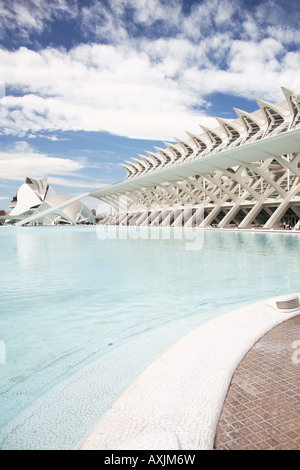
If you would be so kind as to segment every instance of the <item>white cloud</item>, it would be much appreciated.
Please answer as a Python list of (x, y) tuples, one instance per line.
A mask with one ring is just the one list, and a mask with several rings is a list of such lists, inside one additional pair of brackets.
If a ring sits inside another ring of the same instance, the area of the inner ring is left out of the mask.
[(80, 180), (76, 179), (76, 180), (62, 177), (50, 176), (49, 178), (48, 176), (49, 183), (54, 186), (59, 186), (75, 188), (81, 188), (93, 190), (106, 186), (105, 184), (102, 184), (98, 182), (92, 182), (88, 180)]
[[(182, 123), (195, 126), (194, 117), (187, 107), (197, 99), (190, 90), (181, 88), (181, 84), (167, 76), (161, 65), (154, 66), (147, 54), (138, 52), (133, 49), (100, 45), (86, 45), (77, 47), (68, 53), (51, 49), (35, 52), (22, 48), (16, 52), (0, 51), (0, 60), (3, 64), (3, 79), (11, 85), (31, 92), (21, 96), (6, 96), (6, 105), (1, 111), (3, 125), (13, 132), (19, 129), (23, 131), (54, 130), (103, 130), (121, 135), (142, 138), (171, 138), (174, 133), (182, 132)], [(16, 67), (20, 73), (15, 74)]]
[(125, 25), (124, 26), (120, 20), (120, 16), (122, 16), (124, 6), (122, 1), (118, 0), (117, 2), (111, 2), (111, 10), (105, 7), (102, 2), (96, 1), (90, 6), (84, 6), (81, 11), (81, 24), (80, 26), (84, 36), (88, 37), (92, 34), (98, 38), (105, 38), (106, 41), (124, 41), (128, 36)]
[[(159, 0), (154, 0), (150, 1), (146, 0), (131, 0), (129, 3), (134, 10), (133, 16), (134, 22), (138, 24), (140, 23), (144, 25), (149, 26), (159, 20), (165, 21), (164, 28), (170, 28), (179, 27), (180, 25), (181, 16), (182, 2), (177, 0), (173, 0), (172, 2), (167, 2), (163, 3)], [(114, 0), (113, 3), (114, 5), (119, 0)]]
[(62, 16), (70, 18), (74, 18), (78, 13), (77, 0), (53, 0), (45, 2), (44, 0), (11, 0), (8, 2), (5, 0), (0, 0), (0, 38), (5, 37), (7, 30), (12, 31), (20, 35), (24, 38), (28, 38), (31, 32), (40, 33), (44, 31), (46, 23)]
[(40, 134), (29, 134), (27, 135), (27, 139), (33, 139), (40, 138), (52, 141), (65, 141), (70, 139), (63, 138), (59, 138), (55, 135), (50, 135), (42, 134), (38, 133)]
[[(28, 132), (68, 130), (104, 131), (129, 137), (171, 140), (174, 136), (185, 137), (184, 130), (199, 132), (198, 123), (212, 125), (214, 121), (206, 116), (206, 95), (215, 92), (230, 93), (253, 99), (257, 97), (273, 100), (283, 99), (280, 86), (300, 89), (299, 72), (300, 54), (298, 49), (290, 53), (286, 45), (292, 38), (293, 26), (281, 26), (278, 15), (274, 12), (266, 16), (266, 7), (261, 4), (251, 13), (242, 11), (240, 2), (212, 0), (193, 5), (188, 13), (182, 14), (182, 1), (176, 0), (172, 4), (158, 0), (111, 0), (106, 3), (95, 1), (89, 6), (81, 6), (80, 27), (95, 38), (105, 38), (110, 44), (81, 44), (68, 51), (49, 47), (35, 51), (22, 47), (15, 51), (0, 50), (1, 80), (7, 85), (7, 89), (16, 89), (19, 94), (7, 93), (4, 105), (0, 106), (0, 115), (3, 134), (23, 135)], [(33, 0), (15, 10), (14, 14), (20, 27), (37, 30), (43, 28), (44, 22), (63, 14), (76, 16), (79, 10), (79, 3), (74, 3), (74, 13), (67, 13), (68, 0), (55, 0), (47, 14), (41, 0)], [(173, 30), (173, 37), (147, 35), (159, 19), (162, 33)], [(134, 29), (138, 26), (143, 28), (141, 37), (137, 40)], [(4, 19), (12, 18), (12, 8), (5, 10)], [(293, 40), (300, 41), (299, 33)], [(273, 3), (267, 2), (269, 10)]]
[(26, 176), (39, 179), (50, 175), (77, 176), (77, 172), (83, 168), (83, 163), (66, 158), (50, 157), (48, 155), (35, 152), (33, 148), (25, 141), (17, 142), (12, 148), (0, 152), (0, 164), (1, 172), (0, 176), (1, 180), (18, 180), (23, 181)]
[(0, 105), (3, 104), (4, 104), (5, 90), (5, 83), (2, 81), (0, 81)]
[[(260, 45), (253, 42), (233, 41), (230, 46), (227, 70), (217, 69), (209, 59), (205, 61), (206, 54), (210, 54), (212, 45), (205, 42), (202, 51), (184, 39), (154, 41), (152, 50), (147, 43), (142, 53), (131, 47), (96, 45), (80, 45), (68, 52), (47, 48), (36, 53), (24, 47), (15, 52), (0, 50), (0, 60), (2, 64), (2, 79), (9, 85), (24, 91), (24, 96), (7, 95), (0, 112), (4, 132), (18, 133), (43, 131), (72, 130), (103, 131), (136, 138), (172, 139), (174, 135), (181, 137), (185, 129), (196, 133), (199, 123), (211, 125), (211, 119), (206, 118), (204, 111), (196, 113), (189, 108), (204, 103), (206, 94), (218, 91), (237, 94), (252, 98), (255, 94), (259, 97), (280, 99), (280, 85), (299, 89), (298, 73), (300, 56), (299, 52), (286, 54), (281, 44), (273, 39), (266, 39)], [(219, 43), (215, 37), (215, 49), (220, 52)], [(222, 44), (226, 49), (229, 45), (224, 40)], [(287, 67), (288, 74), (282, 65)]]

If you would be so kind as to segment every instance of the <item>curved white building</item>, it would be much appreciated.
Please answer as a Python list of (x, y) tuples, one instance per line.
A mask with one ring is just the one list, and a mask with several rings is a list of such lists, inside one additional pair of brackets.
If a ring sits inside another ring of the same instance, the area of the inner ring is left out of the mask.
[(73, 225), (87, 223), (94, 223), (94, 217), (90, 210), (77, 198), (65, 195), (57, 195), (54, 189), (48, 183), (47, 178), (37, 180), (27, 177), (24, 184), (20, 187), (17, 193), (15, 205), (9, 214), (9, 222), (18, 225), (31, 225), (29, 224), (48, 225), (69, 224)]
[(18, 216), (27, 214), (33, 212), (35, 208), (39, 207), (43, 201), (56, 194), (54, 190), (48, 183), (47, 178), (36, 180), (32, 178), (26, 177), (25, 182), (18, 190), (17, 192), (15, 205), (10, 212), (9, 216)]
[[(258, 110), (250, 113), (235, 108), (237, 118), (233, 120), (216, 118), (218, 125), (215, 129), (202, 126), (198, 135), (187, 132), (187, 140), (176, 139), (176, 143), (166, 143), (161, 147), (122, 164), (127, 174), (123, 182), (89, 193), (114, 207), (116, 215), (114, 223), (142, 226), (180, 226), (184, 225), (205, 227), (215, 225), (221, 228), (230, 227), (238, 224), (239, 228), (261, 227), (267, 229), (282, 227), (284, 222), (294, 227), (300, 218), (300, 94), (282, 87), (284, 99), (276, 104), (257, 99)], [(112, 222), (104, 219), (103, 224)]]

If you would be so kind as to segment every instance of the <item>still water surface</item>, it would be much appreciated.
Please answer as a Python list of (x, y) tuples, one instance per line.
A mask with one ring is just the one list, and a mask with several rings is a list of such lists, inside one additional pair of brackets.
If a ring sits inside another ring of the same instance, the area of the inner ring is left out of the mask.
[[(98, 360), (107, 361), (112, 351), (122, 354), (125, 345), (135, 344), (133, 340), (160, 337), (160, 348), (149, 347), (145, 357), (135, 359), (139, 367), (129, 366), (124, 385), (128, 385), (144, 368), (181, 336), (202, 323), (242, 305), (275, 296), (299, 291), (299, 254), (300, 233), (253, 233), (238, 231), (207, 230), (198, 232), (198, 239), (192, 237), (195, 232), (190, 231), (189, 240), (164, 229), (157, 229), (154, 236), (142, 236), (134, 229), (120, 228), (120, 232), (111, 230), (110, 237), (103, 227), (82, 227), (0, 227), (1, 264), (0, 279), (0, 341), (5, 347), (5, 364), (0, 364), (0, 448), (22, 448), (18, 435), (14, 435), (20, 413), (28, 409), (32, 410), (36, 401), (77, 372)], [(89, 417), (67, 440), (58, 438), (53, 446), (57, 448), (71, 448), (94, 421), (99, 409), (90, 402)], [(115, 398), (113, 391), (102, 406), (108, 407)], [(33, 431), (31, 446), (29, 435), (26, 446), (33, 449), (36, 436)], [(121, 373), (115, 361), (114, 379)], [(74, 408), (77, 399), (74, 388)], [(104, 375), (99, 380), (108, 381)]]

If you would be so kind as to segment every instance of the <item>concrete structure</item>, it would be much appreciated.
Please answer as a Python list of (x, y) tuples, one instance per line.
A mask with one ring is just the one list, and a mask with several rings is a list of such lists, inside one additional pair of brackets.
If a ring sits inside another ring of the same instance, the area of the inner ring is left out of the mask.
[[(286, 297), (277, 297), (243, 307), (210, 320), (189, 333), (173, 345), (138, 377), (113, 404), (78, 445), (79, 450), (213, 450), (218, 423), (233, 375), (247, 353), (270, 331), (288, 320), (298, 316), (300, 312), (299, 292)], [(299, 384), (299, 364), (293, 361), (293, 348), (299, 347), (297, 329), (285, 351), (286, 361), (290, 367), (286, 370), (280, 362), (285, 383), (277, 384), (285, 386), (285, 391), (290, 389), (290, 377), (295, 376), (291, 405), (294, 409), (297, 417), (297, 384)], [(261, 389), (257, 387), (257, 402), (252, 404), (259, 417), (261, 413), (267, 416), (266, 421), (275, 417), (266, 413), (275, 409), (274, 405), (264, 410)], [(278, 358), (282, 345), (276, 351), (274, 343), (260, 342), (260, 348), (263, 353), (262, 363), (269, 364), (270, 352), (275, 352)], [(281, 404), (277, 410), (277, 424), (284, 424), (288, 410)], [(289, 437), (291, 449), (299, 439), (299, 435)], [(276, 388), (276, 376), (278, 372), (274, 369), (275, 382), (271, 382)], [(245, 404), (236, 400), (235, 406)], [(254, 370), (247, 371), (249, 376), (253, 375)], [(299, 428), (299, 420), (295, 424), (294, 429)], [(280, 429), (275, 432), (280, 435), (284, 434)], [(268, 441), (262, 448), (269, 448)], [(243, 385), (240, 381), (239, 394)], [(256, 424), (257, 415), (251, 426)], [(247, 392), (249, 401), (250, 387)], [(269, 435), (265, 440), (270, 439), (273, 435)], [(234, 419), (238, 413), (234, 410)], [(246, 437), (240, 433), (239, 438)]]
[(102, 224), (118, 223), (122, 225), (179, 227), (183, 225), (205, 227), (216, 225), (221, 228), (237, 225), (241, 228), (261, 227), (265, 229), (279, 229), (285, 223), (294, 228), (300, 219), (300, 94), (282, 87), (285, 99), (275, 104), (258, 99), (258, 110), (250, 114), (236, 108), (237, 120), (216, 119), (219, 126), (213, 129), (201, 126), (202, 132), (196, 135), (187, 132), (187, 140), (176, 139), (177, 143), (165, 143), (163, 148), (156, 147), (154, 152), (149, 152), (122, 164), (127, 174), (123, 182), (90, 193), (91, 196), (98, 198), (112, 206), (116, 215), (114, 219), (110, 217), (102, 220)]
[(20, 187), (13, 201), (14, 205), (8, 216), (6, 216), (6, 222), (16, 225), (48, 225), (69, 224), (73, 225), (87, 223), (94, 223), (94, 217), (91, 212), (80, 200), (84, 195), (75, 198), (65, 195), (57, 195), (54, 189), (48, 183), (47, 178), (37, 180), (27, 177), (24, 184)]
[(6, 211), (4, 210), (0, 210), (0, 225), (3, 225), (5, 222), (4, 218), (8, 215)]

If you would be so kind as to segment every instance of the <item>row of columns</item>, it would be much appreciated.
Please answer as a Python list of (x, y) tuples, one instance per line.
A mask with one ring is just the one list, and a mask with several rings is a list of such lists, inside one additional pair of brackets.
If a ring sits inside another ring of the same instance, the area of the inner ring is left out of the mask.
[[(168, 226), (182, 226), (183, 221), (186, 226), (196, 225), (203, 228), (211, 225), (222, 212), (226, 214), (218, 221), (218, 227), (223, 228), (229, 226), (237, 214), (243, 211), (245, 215), (239, 224), (239, 228), (250, 228), (263, 208), (270, 215), (263, 227), (269, 229), (277, 226), (292, 202), (300, 200), (297, 195), (300, 191), (300, 153), (290, 155), (271, 157), (265, 161), (246, 164), (236, 159), (237, 166), (230, 169), (218, 169), (212, 173), (206, 174), (199, 174), (174, 182), (165, 182), (157, 186), (140, 189), (120, 195), (106, 196), (103, 200), (112, 206), (117, 215), (115, 221), (121, 224), (125, 222), (134, 225), (149, 226), (153, 225)], [(270, 204), (276, 208), (272, 211), (268, 208)]]

